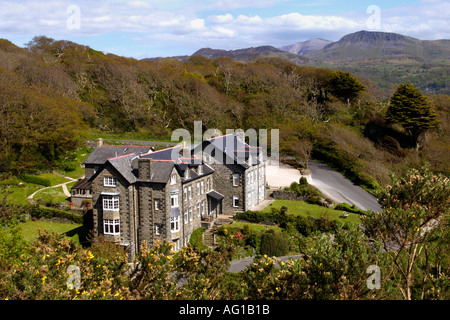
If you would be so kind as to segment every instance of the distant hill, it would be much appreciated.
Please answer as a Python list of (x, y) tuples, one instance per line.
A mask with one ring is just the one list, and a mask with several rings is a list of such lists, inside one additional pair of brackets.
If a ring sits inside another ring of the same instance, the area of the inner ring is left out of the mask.
[(296, 43), (296, 44), (284, 46), (279, 48), (280, 50), (289, 52), (294, 54), (303, 55), (304, 55), (313, 51), (322, 49), (324, 47), (329, 44), (330, 44), (334, 42), (330, 40), (326, 40), (319, 38), (314, 38), (305, 41)]
[[(305, 65), (343, 70), (358, 76), (367, 78), (376, 83), (387, 96), (391, 94), (394, 87), (401, 83), (411, 82), (424, 91), (430, 93), (450, 93), (450, 40), (422, 40), (399, 34), (382, 32), (360, 31), (344, 36), (338, 41), (334, 42), (322, 39), (311, 39), (288, 46), (277, 48), (270, 46), (264, 46), (232, 50), (226, 50), (203, 48), (196, 52), (191, 56), (200, 56), (211, 59), (215, 59), (219, 57), (228, 57), (241, 62), (247, 62), (259, 57), (276, 57), (285, 59), (297, 65)], [(187, 61), (190, 56), (171, 57), (180, 61)]]
[(195, 52), (192, 56), (200, 56), (211, 59), (215, 59), (221, 57), (229, 57), (237, 61), (246, 62), (258, 57), (274, 57), (283, 58), (294, 63), (298, 65), (303, 65), (309, 63), (310, 59), (302, 56), (284, 51), (276, 48), (272, 46), (261, 46), (255, 47), (235, 50), (223, 50), (207, 48), (203, 48)]
[(306, 55), (315, 60), (326, 61), (341, 61), (362, 60), (403, 55), (403, 56), (419, 60), (423, 60), (450, 59), (450, 40), (434, 40), (436, 41), (421, 40), (395, 33), (360, 31), (345, 36), (338, 41), (326, 45), (322, 48), (318, 50), (308, 52)]

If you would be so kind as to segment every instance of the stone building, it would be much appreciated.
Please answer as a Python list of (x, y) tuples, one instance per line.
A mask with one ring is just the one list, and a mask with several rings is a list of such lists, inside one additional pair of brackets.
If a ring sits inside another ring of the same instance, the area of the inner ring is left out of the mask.
[(216, 137), (204, 141), (193, 149), (193, 153), (196, 157), (200, 157), (214, 169), (214, 181), (215, 189), (224, 196), (222, 209), (224, 214), (232, 215), (237, 212), (250, 210), (266, 198), (266, 168), (261, 148), (256, 146), (251, 146), (244, 142), (243, 138), (237, 135), (230, 134)]
[(155, 150), (150, 146), (141, 146), (109, 145), (103, 144), (103, 139), (99, 138), (94, 149), (83, 163), (85, 170), (85, 174), (84, 178), (78, 180), (76, 184), (71, 189), (71, 202), (74, 208), (80, 208), (91, 204), (92, 200), (92, 188), (90, 179), (95, 173), (108, 159), (132, 153), (136, 155), (141, 153), (146, 154)]
[(234, 134), (205, 140), (202, 144), (189, 149), (183, 146), (178, 146), (157, 151), (146, 152), (137, 148), (121, 149), (101, 163), (100, 153), (107, 153), (106, 149), (96, 148), (86, 161), (86, 177), (83, 181), (89, 184), (92, 196), (93, 222), (95, 233), (104, 235), (108, 240), (127, 247), (130, 259), (134, 257), (140, 246), (145, 241), (150, 248), (157, 241), (166, 239), (174, 244), (174, 251), (178, 250), (188, 242), (193, 231), (202, 226), (209, 229), (221, 214), (232, 215), (238, 211), (249, 210), (264, 199), (266, 182), (263, 156), (258, 147), (251, 147)]
[(175, 161), (171, 160), (173, 155), (180, 153), (182, 147), (174, 147), (150, 153), (135, 155), (135, 153), (108, 159), (91, 178), (93, 196), (92, 200), (93, 208), (94, 230), (99, 234), (103, 234), (107, 239), (127, 247), (130, 257), (134, 256), (139, 247), (144, 241), (151, 247), (158, 240), (167, 239), (174, 244), (174, 251), (178, 250), (188, 242), (193, 231), (203, 225), (208, 228), (220, 212), (222, 196), (214, 190), (213, 169), (202, 163), (192, 163), (194, 159), (178, 157)]

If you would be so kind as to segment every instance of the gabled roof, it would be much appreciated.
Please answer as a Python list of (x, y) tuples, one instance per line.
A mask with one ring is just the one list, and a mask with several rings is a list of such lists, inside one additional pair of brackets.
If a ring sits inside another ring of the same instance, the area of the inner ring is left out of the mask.
[[(214, 137), (205, 141), (201, 145), (203, 152), (210, 145), (215, 146), (214, 154), (210, 154), (215, 158), (215, 160), (229, 166), (237, 166), (244, 170), (248, 169), (252, 165), (259, 164), (258, 156), (261, 152), (261, 148), (249, 145), (238, 136), (234, 134), (229, 134), (224, 136)], [(194, 153), (198, 153), (200, 145), (194, 149)], [(251, 164), (249, 160), (251, 154)]]
[(100, 165), (104, 164), (107, 160), (111, 158), (118, 157), (132, 153), (136, 155), (142, 153), (148, 153), (154, 149), (150, 146), (129, 146), (107, 145), (102, 145), (104, 146), (94, 148), (94, 149), (91, 153), (86, 159), (83, 163), (85, 164)]

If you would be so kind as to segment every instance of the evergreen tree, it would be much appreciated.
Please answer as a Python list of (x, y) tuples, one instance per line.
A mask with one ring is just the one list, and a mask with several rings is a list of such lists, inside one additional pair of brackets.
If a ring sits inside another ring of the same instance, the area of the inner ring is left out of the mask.
[(437, 122), (436, 112), (434, 111), (426, 97), (416, 88), (411, 84), (400, 84), (390, 100), (390, 104), (387, 110), (386, 117), (389, 122), (400, 124), (412, 138), (418, 150), (420, 146), (420, 139), (427, 130), (436, 126)]
[(349, 104), (351, 100), (355, 99), (359, 94), (360, 92), (365, 90), (365, 87), (353, 76), (349, 73), (338, 70), (333, 73), (330, 81), (331, 89), (331, 93), (335, 96), (344, 100)]

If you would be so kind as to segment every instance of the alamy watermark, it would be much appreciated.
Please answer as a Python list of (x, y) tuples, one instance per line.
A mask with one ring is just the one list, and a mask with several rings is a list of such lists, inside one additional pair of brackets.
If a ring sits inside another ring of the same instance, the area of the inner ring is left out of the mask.
[(369, 17), (366, 22), (367, 28), (370, 30), (381, 30), (381, 10), (379, 6), (375, 5), (371, 5), (367, 8), (366, 13), (371, 14)]
[(66, 27), (70, 30), (77, 30), (81, 29), (81, 10), (79, 6), (77, 5), (69, 5), (66, 10), (66, 14), (70, 15), (69, 16), (66, 21)]
[(81, 287), (81, 274), (80, 267), (76, 265), (71, 265), (67, 267), (66, 273), (69, 275), (66, 281), (67, 288), (71, 290), (74, 289), (80, 289)]
[(381, 287), (381, 271), (379, 267), (375, 265), (371, 265), (366, 269), (366, 273), (371, 275), (367, 278), (366, 282), (367, 288), (371, 290), (376, 289), (380, 289)]

